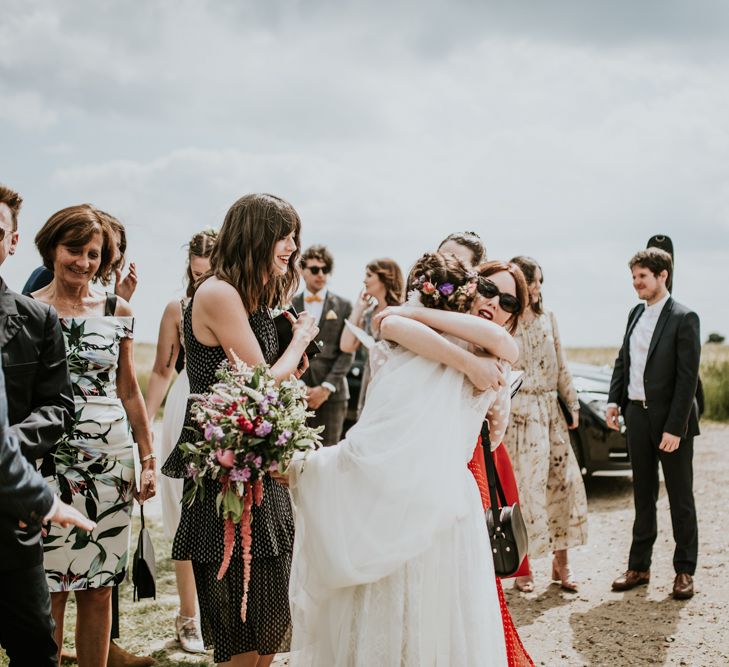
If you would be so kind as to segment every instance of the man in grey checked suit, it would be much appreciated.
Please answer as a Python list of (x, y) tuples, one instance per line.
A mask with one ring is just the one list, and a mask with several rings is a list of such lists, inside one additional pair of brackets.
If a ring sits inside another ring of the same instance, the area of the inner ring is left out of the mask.
[(343, 327), (352, 310), (351, 303), (328, 290), (327, 284), (333, 269), (333, 257), (324, 245), (314, 245), (307, 249), (301, 257), (302, 276), (305, 283), (305, 290), (294, 298), (293, 304), (298, 312), (306, 310), (318, 321), (320, 332), (318, 341), (323, 351), (311, 359), (309, 368), (302, 377), (309, 390), (309, 408), (315, 411), (315, 417), (310, 421), (313, 426), (325, 426), (322, 436), (324, 445), (336, 444), (340, 439), (349, 397), (346, 375), (352, 365), (354, 354), (341, 352), (339, 342)]

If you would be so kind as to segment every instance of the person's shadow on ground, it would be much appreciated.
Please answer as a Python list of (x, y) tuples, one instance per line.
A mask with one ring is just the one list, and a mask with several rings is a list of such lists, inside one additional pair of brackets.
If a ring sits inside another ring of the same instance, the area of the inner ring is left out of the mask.
[(550, 609), (572, 603), (570, 595), (563, 593), (558, 585), (551, 585), (542, 593), (537, 596), (520, 594), (515, 590), (505, 590), (512, 585), (511, 579), (503, 581), (508, 608), (517, 627), (523, 627), (531, 624), (539, 617)]
[(662, 600), (646, 600), (646, 588), (641, 588), (621, 594), (610, 600), (583, 613), (576, 612), (569, 616), (574, 638), (573, 646), (585, 660), (585, 666), (602, 667), (605, 663), (605, 655), (611, 655), (611, 665), (665, 664), (668, 651), (675, 639), (681, 611), (686, 601), (678, 601), (668, 597)]

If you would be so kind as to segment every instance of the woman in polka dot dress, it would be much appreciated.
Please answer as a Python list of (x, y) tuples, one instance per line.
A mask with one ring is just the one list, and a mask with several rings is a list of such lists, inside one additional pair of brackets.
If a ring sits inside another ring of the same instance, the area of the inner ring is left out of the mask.
[[(303, 312), (293, 326), (293, 340), (285, 350), (278, 350), (278, 342), (270, 311), (273, 306), (290, 301), (299, 281), (296, 265), (300, 231), (300, 217), (289, 203), (272, 195), (256, 194), (240, 198), (228, 211), (211, 258), (210, 276), (198, 287), (183, 317), (187, 368), (191, 394), (205, 392), (215, 380), (215, 371), (223, 360), (236, 356), (250, 364), (268, 362), (275, 377), (285, 379), (300, 368), (305, 350), (319, 331), (312, 317)], [(218, 487), (214, 480), (207, 480), (204, 496), (198, 496), (192, 504), (183, 504), (180, 522), (173, 544), (172, 558), (192, 561), (201, 614), (201, 627), (206, 648), (213, 645), (215, 662), (233, 667), (268, 667), (276, 653), (288, 650), (291, 634), (288, 588), (294, 532), (294, 526), (289, 491), (266, 476), (262, 505), (253, 508), (252, 531), (252, 559), (246, 622), (241, 621), (240, 606), (243, 583), (242, 550), (238, 533), (229, 570), (219, 582), (217, 576), (224, 550), (223, 523), (215, 503)], [(162, 472), (171, 477), (186, 477), (186, 461), (178, 446), (166, 461)], [(189, 430), (197, 428), (188, 411), (180, 442), (197, 439)]]

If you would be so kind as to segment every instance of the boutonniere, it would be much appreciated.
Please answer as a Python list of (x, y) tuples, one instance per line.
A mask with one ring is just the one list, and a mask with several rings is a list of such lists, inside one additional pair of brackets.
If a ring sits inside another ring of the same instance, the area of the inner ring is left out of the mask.
[(333, 309), (330, 309), (327, 313), (325, 317), (325, 320), (334, 320), (338, 319), (338, 317), (336, 313)]

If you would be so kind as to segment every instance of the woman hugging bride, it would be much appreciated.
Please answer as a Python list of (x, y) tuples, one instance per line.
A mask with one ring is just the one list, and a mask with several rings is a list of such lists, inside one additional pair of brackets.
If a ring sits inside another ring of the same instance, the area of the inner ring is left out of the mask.
[(485, 414), (489, 419), (492, 443), (500, 443), (508, 421), (509, 387), (490, 387), (494, 363), (512, 364), (519, 355), (511, 334), (527, 300), (526, 284), (520, 270), (512, 263), (488, 262), (472, 273), (453, 255), (427, 254), (420, 259), (411, 272), (409, 301), (403, 306), (386, 308), (378, 318), (382, 339), (370, 353), (373, 375), (362, 417), (338, 446), (320, 449), (289, 466), (289, 481), (296, 508), (296, 536), (290, 586), (294, 631), (291, 665), (407, 667), (507, 665), (504, 634), (482, 504), (474, 479), (467, 467)]

